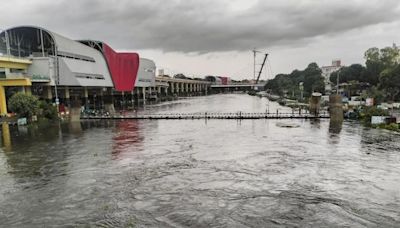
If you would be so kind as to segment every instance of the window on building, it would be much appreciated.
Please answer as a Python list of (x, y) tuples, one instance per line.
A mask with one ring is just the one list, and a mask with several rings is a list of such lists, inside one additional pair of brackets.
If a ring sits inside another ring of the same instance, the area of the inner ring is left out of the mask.
[(0, 78), (6, 78), (6, 75), (5, 68), (0, 68)]

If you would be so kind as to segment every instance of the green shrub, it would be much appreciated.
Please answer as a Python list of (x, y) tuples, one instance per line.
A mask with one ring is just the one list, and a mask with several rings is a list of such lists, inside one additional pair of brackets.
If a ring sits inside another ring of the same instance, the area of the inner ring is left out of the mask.
[(379, 125), (379, 128), (385, 129), (393, 131), (399, 131), (399, 125), (396, 123), (390, 123), (392, 124), (387, 124)]
[(39, 103), (39, 107), (41, 112), (40, 113), (41, 117), (43, 117), (47, 119), (53, 120), (58, 118), (58, 116), (57, 107), (52, 104), (45, 101), (40, 101)]
[(21, 118), (30, 118), (34, 115), (36, 115), (39, 107), (39, 103), (38, 98), (32, 95), (28, 94), (20, 93), (16, 93), (9, 99), (8, 104), (9, 110), (15, 113)]
[(387, 110), (385, 110), (375, 107), (365, 107), (361, 110), (360, 114), (360, 118), (365, 121), (369, 123), (371, 121), (371, 117), (374, 116), (388, 116), (389, 114)]

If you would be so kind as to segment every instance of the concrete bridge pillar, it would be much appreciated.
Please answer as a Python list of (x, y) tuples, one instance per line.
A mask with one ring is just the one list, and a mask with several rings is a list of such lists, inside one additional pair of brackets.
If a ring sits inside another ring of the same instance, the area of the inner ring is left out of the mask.
[(185, 91), (185, 87), (184, 83), (181, 83), (181, 93), (184, 93)]
[(172, 95), (174, 92), (173, 83), (169, 82), (168, 85), (168, 90)]
[(176, 94), (177, 87), (175, 83), (173, 82), (171, 82), (171, 88), (172, 86), (171, 93), (172, 95)]
[(168, 96), (168, 87), (164, 87), (164, 95), (165, 97)]
[(188, 94), (189, 90), (189, 83), (184, 83), (185, 93)]

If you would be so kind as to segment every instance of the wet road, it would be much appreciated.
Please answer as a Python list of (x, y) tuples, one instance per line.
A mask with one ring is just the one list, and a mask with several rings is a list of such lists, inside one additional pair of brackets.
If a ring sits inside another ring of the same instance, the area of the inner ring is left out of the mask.
[[(330, 128), (329, 120), (314, 121), (306, 120), (165, 120), (131, 121), (93, 121), (72, 125), (54, 125), (26, 128), (21, 128), (2, 126), (2, 147), (0, 151), (0, 227), (79, 227), (83, 226), (116, 227), (400, 227), (400, 135), (385, 130), (369, 129), (352, 122), (343, 123), (342, 129)], [(267, 100), (245, 95), (216, 95), (164, 103), (149, 107), (139, 112), (225, 112), (248, 111), (261, 112), (267, 109)], [(279, 122), (299, 124), (299, 128), (283, 128), (276, 126)], [(285, 109), (272, 101), (269, 105), (270, 110)]]

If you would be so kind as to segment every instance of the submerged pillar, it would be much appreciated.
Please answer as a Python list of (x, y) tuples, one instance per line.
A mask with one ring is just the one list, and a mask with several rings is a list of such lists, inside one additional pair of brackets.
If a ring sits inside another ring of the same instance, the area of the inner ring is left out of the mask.
[(320, 93), (312, 93), (312, 95), (310, 99), (310, 113), (316, 116), (319, 115), (320, 106), (320, 102), (322, 94)]
[(10, 151), (11, 151), (12, 145), (11, 140), (11, 136), (9, 128), (9, 124), (7, 122), (3, 122), (2, 125), (2, 136), (4, 148), (5, 148), (7, 152)]
[(110, 115), (114, 115), (115, 113), (114, 101), (113, 97), (113, 93), (112, 88), (107, 88), (104, 96), (104, 92), (103, 95), (104, 108)]
[(3, 116), (7, 115), (7, 108), (6, 99), (5, 88), (4, 86), (0, 86), (0, 115)]
[(344, 115), (343, 114), (343, 108), (342, 99), (341, 95), (331, 95), (329, 98), (329, 109), (331, 122), (336, 122), (340, 123), (343, 122)]
[(81, 102), (80, 100), (76, 95), (72, 101), (71, 100), (70, 115), (70, 120), (71, 122), (75, 122), (80, 121), (81, 109)]

